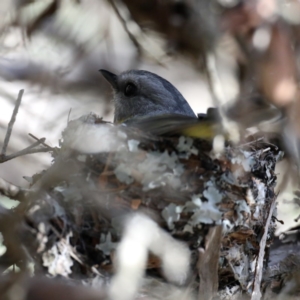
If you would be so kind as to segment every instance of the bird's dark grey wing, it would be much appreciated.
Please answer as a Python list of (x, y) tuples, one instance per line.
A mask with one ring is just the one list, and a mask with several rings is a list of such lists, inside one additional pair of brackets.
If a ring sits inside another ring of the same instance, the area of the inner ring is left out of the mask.
[(171, 114), (173, 115), (166, 115), (154, 116), (136, 119), (126, 122), (127, 125), (136, 127), (145, 132), (150, 133), (154, 135), (165, 135), (169, 136), (176, 135), (186, 132), (187, 129), (196, 126), (211, 123), (211, 120), (207, 120), (204, 118), (198, 119), (198, 118), (181, 115)]

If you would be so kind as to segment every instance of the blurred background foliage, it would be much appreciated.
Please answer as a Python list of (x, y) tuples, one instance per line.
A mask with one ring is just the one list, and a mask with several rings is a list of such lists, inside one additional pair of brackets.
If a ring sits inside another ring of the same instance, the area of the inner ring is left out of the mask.
[[(226, 104), (228, 115), (239, 121), (239, 126), (257, 125), (273, 116), (269, 109), (270, 105), (286, 116), (287, 122), (268, 122), (268, 129), (288, 132), (287, 136), (296, 144), (296, 151), (290, 149), (297, 161), (299, 131), (298, 114), (300, 106), (299, 93), (299, 77), (300, 5), (297, 0), (211, 0), (186, 1), (182, 0), (107, 0), (1, 0), (0, 9), (0, 140), (3, 141), (18, 91), (24, 88), (25, 92), (8, 149), (8, 154), (19, 150), (34, 142), (27, 134), (31, 133), (39, 138), (45, 137), (48, 145), (57, 146), (61, 133), (69, 120), (93, 111), (111, 122), (113, 114), (110, 88), (98, 71), (100, 67), (116, 73), (130, 69), (145, 69), (156, 73), (172, 82), (182, 93), (197, 113), (205, 112), (208, 107)], [(17, 158), (2, 164), (0, 168), (0, 177), (20, 186), (28, 186), (22, 176), (35, 174), (51, 164), (50, 154), (41, 153)], [(279, 210), (289, 217), (286, 226), (290, 226), (299, 214), (298, 206), (292, 203), (287, 210), (287, 204)], [(290, 167), (280, 166), (279, 175), (295, 172)], [(290, 197), (291, 187), (286, 190)], [(285, 199), (287, 194), (280, 193)], [(286, 145), (294, 144), (286, 141)]]

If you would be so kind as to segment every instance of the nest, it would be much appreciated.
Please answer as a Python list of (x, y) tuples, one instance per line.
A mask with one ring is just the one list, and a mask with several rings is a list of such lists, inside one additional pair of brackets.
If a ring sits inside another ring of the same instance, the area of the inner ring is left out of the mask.
[[(124, 126), (118, 126), (107, 123), (95, 115), (91, 114), (70, 122), (62, 136), (61, 147), (53, 153), (54, 161), (49, 169), (32, 177), (32, 187), (25, 200), (15, 209), (18, 214), (25, 215), (27, 238), (24, 242), (39, 271), (54, 276), (60, 276), (92, 282), (97, 277), (108, 278), (112, 276), (115, 251), (122, 236), (122, 227), (126, 218), (131, 215), (140, 213), (152, 219), (175, 239), (188, 245), (191, 252), (191, 270), (195, 288), (199, 282), (199, 249), (207, 249), (207, 242), (212, 228), (218, 226), (223, 228), (219, 248), (212, 249), (213, 255), (220, 255), (218, 262), (218, 288), (220, 297), (225, 299), (237, 292), (246, 293), (253, 289), (261, 242), (268, 216), (270, 223), (268, 227), (266, 247), (272, 242), (275, 228), (275, 219), (271, 208), (276, 198), (274, 191), (276, 181), (275, 166), (282, 154), (276, 146), (265, 142), (263, 138), (250, 137), (241, 145), (226, 144), (222, 153), (214, 153), (211, 141), (190, 138), (182, 136), (164, 137), (153, 136), (136, 128)], [(148, 260), (146, 273), (148, 278), (162, 278), (160, 258), (150, 254)]]

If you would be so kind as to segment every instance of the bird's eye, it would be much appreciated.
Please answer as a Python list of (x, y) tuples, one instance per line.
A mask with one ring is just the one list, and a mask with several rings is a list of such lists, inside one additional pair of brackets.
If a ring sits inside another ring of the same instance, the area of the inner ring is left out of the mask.
[(136, 93), (137, 89), (136, 85), (133, 84), (133, 83), (129, 83), (125, 86), (124, 95), (128, 97), (132, 96)]

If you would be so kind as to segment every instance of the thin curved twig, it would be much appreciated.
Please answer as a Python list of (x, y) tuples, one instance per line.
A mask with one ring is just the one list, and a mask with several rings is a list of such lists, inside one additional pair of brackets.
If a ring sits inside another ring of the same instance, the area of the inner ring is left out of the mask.
[(21, 103), (22, 97), (24, 93), (24, 89), (21, 89), (19, 92), (15, 105), (11, 118), (8, 125), (7, 130), (4, 141), (1, 153), (1, 156), (5, 156), (7, 148), (10, 138), (12, 131), (16, 118), (17, 113)]

